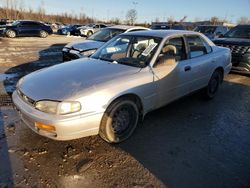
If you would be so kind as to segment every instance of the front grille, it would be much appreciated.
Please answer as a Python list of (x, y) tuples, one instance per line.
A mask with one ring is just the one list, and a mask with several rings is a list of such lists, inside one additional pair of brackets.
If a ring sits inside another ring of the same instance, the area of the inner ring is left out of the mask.
[(218, 46), (220, 46), (228, 48), (231, 50), (232, 54), (241, 55), (243, 55), (248, 51), (249, 47), (250, 46), (244, 46), (232, 45), (218, 44)]
[(35, 106), (35, 103), (36, 101), (30, 98), (24, 94), (18, 89), (17, 92), (20, 97), (27, 103), (33, 106)]

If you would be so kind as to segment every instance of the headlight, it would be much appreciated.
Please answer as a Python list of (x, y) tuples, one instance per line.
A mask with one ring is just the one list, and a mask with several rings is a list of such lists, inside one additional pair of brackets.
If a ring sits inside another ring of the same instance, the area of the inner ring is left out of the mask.
[(78, 102), (61, 102), (58, 107), (58, 113), (62, 115), (65, 114), (67, 114), (77, 112), (81, 110), (81, 104)]
[(81, 110), (81, 104), (78, 102), (65, 102), (47, 101), (39, 101), (35, 104), (35, 108), (43, 112), (49, 113), (52, 114), (58, 114), (63, 115), (72, 113), (77, 112)]
[(80, 31), (82, 35), (83, 33), (83, 35), (87, 33), (87, 30), (81, 29)]
[(39, 101), (35, 104), (35, 108), (43, 112), (54, 114), (56, 114), (57, 113), (57, 109), (59, 102), (51, 101)]
[(96, 52), (96, 49), (91, 49), (93, 50), (89, 50), (81, 52), (80, 54), (85, 57), (89, 57), (90, 56)]

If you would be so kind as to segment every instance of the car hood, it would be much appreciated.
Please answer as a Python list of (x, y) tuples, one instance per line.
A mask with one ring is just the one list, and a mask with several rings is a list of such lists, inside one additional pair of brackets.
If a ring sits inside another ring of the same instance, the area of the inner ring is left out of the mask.
[(69, 48), (80, 51), (84, 51), (93, 49), (97, 49), (103, 45), (104, 43), (105, 42), (90, 40), (83, 40), (85, 41), (70, 43), (64, 47)]
[(100, 87), (113, 80), (137, 73), (142, 69), (134, 67), (118, 64), (116, 64), (100, 60), (87, 58), (77, 60), (72, 61), (37, 71), (26, 76), (19, 82), (18, 87), (25, 95), (36, 101), (47, 99), (50, 100), (56, 100), (61, 101), (68, 100), (80, 95), (85, 91), (88, 92), (92, 89), (96, 90), (99, 84)]
[(216, 44), (231, 45), (235, 45), (246, 46), (250, 46), (250, 39), (233, 38), (232, 38), (219, 38), (215, 40), (212, 41)]

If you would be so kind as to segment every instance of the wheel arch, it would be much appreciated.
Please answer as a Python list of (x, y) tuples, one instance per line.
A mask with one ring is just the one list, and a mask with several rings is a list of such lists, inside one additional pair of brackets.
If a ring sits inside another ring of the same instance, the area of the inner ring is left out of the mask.
[(219, 71), (221, 73), (222, 77), (221, 78), (221, 83), (223, 81), (224, 75), (224, 70), (222, 66), (217, 67), (214, 71), (215, 73), (215, 71)]
[(125, 93), (127, 94), (122, 94), (113, 98), (114, 99), (111, 99), (107, 105), (107, 108), (114, 102), (118, 100), (123, 98), (128, 99), (129, 99), (135, 102), (138, 107), (141, 118), (143, 118), (144, 114), (144, 106), (142, 101), (140, 97), (138, 97), (140, 96), (134, 93)]
[(11, 30), (15, 32), (17, 37), (18, 35), (19, 37), (19, 30), (16, 28), (9, 28), (5, 31), (8, 32), (6, 31)]

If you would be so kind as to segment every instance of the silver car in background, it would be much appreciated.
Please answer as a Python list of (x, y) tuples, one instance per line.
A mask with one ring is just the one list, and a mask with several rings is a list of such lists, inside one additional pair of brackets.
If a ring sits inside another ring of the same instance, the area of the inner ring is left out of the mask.
[(203, 89), (204, 96), (210, 99), (215, 96), (225, 76), (231, 69), (231, 54), (229, 49), (216, 46), (206, 37), (202, 34), (189, 31), (156, 31), (152, 30), (121, 34), (108, 42), (89, 58), (80, 59), (55, 66), (29, 74), (21, 79), (17, 85), (17, 89), (13, 94), (13, 101), (23, 121), (34, 131), (39, 134), (55, 140), (69, 140), (98, 134), (106, 141), (112, 143), (118, 143), (128, 138), (133, 132), (138, 124), (146, 114), (194, 91)]
[(136, 31), (149, 30), (148, 28), (136, 26), (118, 25), (114, 26), (102, 29), (91, 36), (86, 40), (82, 40), (77, 42), (67, 44), (62, 50), (63, 60), (64, 61), (68, 61), (85, 57), (89, 57), (90, 56), (99, 48), (112, 38), (122, 33), (124, 33)]

